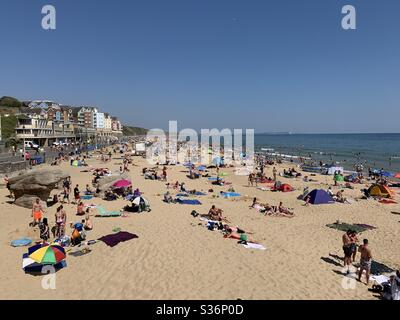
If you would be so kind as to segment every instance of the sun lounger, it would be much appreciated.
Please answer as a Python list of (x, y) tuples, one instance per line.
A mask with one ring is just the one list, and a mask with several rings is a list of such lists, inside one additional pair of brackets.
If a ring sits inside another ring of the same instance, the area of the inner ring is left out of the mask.
[(121, 216), (121, 212), (119, 211), (115, 211), (107, 212), (104, 207), (101, 206), (97, 206), (98, 214), (97, 213), (96, 217), (116, 217)]

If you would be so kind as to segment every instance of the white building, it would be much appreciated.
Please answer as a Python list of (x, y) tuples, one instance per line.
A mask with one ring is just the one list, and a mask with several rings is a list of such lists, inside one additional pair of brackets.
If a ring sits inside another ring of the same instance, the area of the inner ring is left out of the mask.
[(105, 117), (104, 113), (97, 112), (93, 112), (93, 124), (95, 129), (104, 129), (105, 127)]

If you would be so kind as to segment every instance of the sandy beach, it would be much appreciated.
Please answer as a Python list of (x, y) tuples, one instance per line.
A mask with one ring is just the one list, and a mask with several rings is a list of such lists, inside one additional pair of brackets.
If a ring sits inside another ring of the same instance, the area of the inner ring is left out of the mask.
[[(184, 181), (187, 188), (204, 192), (208, 195), (195, 197), (203, 204), (198, 206), (163, 203), (162, 196), (167, 190), (165, 181), (145, 180), (142, 174), (142, 167), (150, 167), (142, 157), (134, 157), (129, 172), (134, 188), (139, 188), (150, 202), (152, 211), (140, 214), (132, 213), (127, 217), (94, 218), (94, 230), (87, 233), (87, 240), (94, 239), (112, 233), (116, 226), (139, 237), (110, 248), (101, 242), (91, 245), (92, 253), (78, 257), (67, 255), (67, 267), (56, 273), (56, 290), (43, 290), (40, 277), (25, 274), (22, 269), (22, 254), (28, 249), (10, 247), (11, 240), (23, 237), (39, 240), (39, 233), (36, 228), (29, 227), (31, 210), (9, 204), (8, 191), (3, 185), (0, 190), (0, 250), (3, 258), (0, 267), (0, 299), (347, 299), (376, 299), (365, 284), (357, 282), (355, 289), (344, 289), (342, 285), (343, 278), (342, 245), (342, 232), (325, 226), (336, 221), (374, 225), (376, 229), (363, 232), (358, 238), (368, 238), (374, 260), (395, 269), (400, 269), (399, 226), (400, 216), (390, 212), (400, 212), (400, 204), (385, 205), (373, 200), (353, 200), (351, 204), (313, 205), (306, 207), (303, 201), (297, 199), (304, 187), (325, 189), (332, 184), (332, 176), (315, 176), (316, 182), (305, 182), (300, 178), (278, 178), (284, 183), (290, 183), (296, 190), (288, 193), (264, 191), (248, 186), (247, 177), (234, 175), (233, 168), (220, 169), (228, 174), (225, 178), (242, 197), (233, 199), (216, 197), (220, 191), (227, 191), (228, 187), (211, 186), (207, 178), (189, 180), (184, 166), (168, 166), (168, 182)], [(224, 214), (234, 225), (253, 232), (252, 237), (267, 248), (263, 251), (244, 248), (232, 239), (225, 239), (219, 231), (208, 231), (199, 219), (190, 215), (192, 209), (205, 214), (213, 204), (224, 210)], [(276, 206), (281, 200), (286, 207), (294, 208), (295, 218), (265, 216), (250, 207), (253, 197)], [(73, 186), (79, 183), (81, 190), (92, 180), (92, 173), (81, 172), (82, 168), (70, 166), (67, 161), (59, 167), (71, 176)], [(124, 200), (108, 201), (95, 198), (84, 203), (102, 204), (107, 210), (119, 210), (129, 202)], [(69, 223), (81, 220), (75, 214), (77, 206), (65, 204)], [(352, 199), (361, 198), (360, 189), (366, 185), (356, 185), (354, 190), (346, 189), (345, 196)], [(118, 170), (122, 160), (115, 157), (106, 166), (114, 172)], [(47, 208), (45, 215), (53, 226), (56, 206)], [(93, 167), (104, 167), (99, 158), (94, 157), (86, 162)], [(272, 176), (272, 166), (266, 166), (266, 176)], [(289, 164), (276, 165), (279, 173)], [(214, 194), (208, 193), (210, 188), (214, 189)], [(215, 169), (210, 169), (210, 174), (215, 174)], [(337, 191), (340, 187), (333, 187), (333, 192)]]

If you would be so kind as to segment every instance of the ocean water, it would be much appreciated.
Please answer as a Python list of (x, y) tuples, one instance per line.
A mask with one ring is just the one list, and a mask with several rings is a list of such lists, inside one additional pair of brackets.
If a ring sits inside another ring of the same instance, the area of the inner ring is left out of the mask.
[(354, 170), (354, 164), (359, 163), (363, 164), (365, 169), (369, 167), (378, 169), (383, 168), (391, 172), (400, 172), (400, 133), (394, 134), (255, 134), (255, 150), (259, 152), (261, 148), (270, 148), (274, 149), (276, 153), (310, 157), (318, 161), (323, 160), (325, 163), (338, 162), (348, 170)]

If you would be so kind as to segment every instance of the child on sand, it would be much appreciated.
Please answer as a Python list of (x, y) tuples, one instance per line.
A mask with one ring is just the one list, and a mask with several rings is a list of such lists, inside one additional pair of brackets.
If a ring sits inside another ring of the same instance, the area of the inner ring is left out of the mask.
[(48, 224), (48, 222), (47, 218), (44, 218), (42, 222), (40, 224), (39, 222), (40, 237), (43, 241), (43, 243), (47, 242), (47, 241), (50, 237), (50, 232)]

